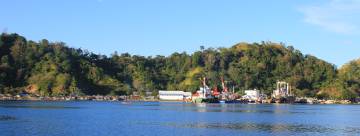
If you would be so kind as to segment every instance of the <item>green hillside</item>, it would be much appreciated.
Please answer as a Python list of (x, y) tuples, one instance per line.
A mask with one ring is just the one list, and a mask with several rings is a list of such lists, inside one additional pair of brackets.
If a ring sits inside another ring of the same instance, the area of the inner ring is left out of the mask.
[(155, 93), (160, 89), (194, 91), (199, 88), (200, 82), (199, 78), (206, 76), (209, 80), (208, 84), (212, 87), (220, 87), (221, 76), (235, 86), (236, 91), (247, 89), (261, 89), (269, 95), (274, 88), (276, 81), (281, 80), (289, 82), (297, 96), (305, 96), (326, 98), (347, 99), (358, 97), (360, 93), (360, 61), (352, 61), (338, 70), (334, 65), (310, 55), (305, 55), (291, 46), (268, 42), (256, 43), (240, 43), (228, 48), (203, 48), (191, 54), (184, 53), (174, 53), (169, 56), (158, 56), (148, 57), (133, 55), (126, 53), (122, 54), (114, 53), (110, 56), (98, 55), (85, 50), (72, 48), (61, 42), (51, 42), (44, 40), (34, 42), (16, 34), (1, 34), (0, 49), (0, 93), (18, 94), (24, 91), (44, 96), (54, 96), (75, 94), (80, 95), (90, 95), (94, 94), (109, 95), (119, 95), (130, 94), (134, 91), (151, 91)]

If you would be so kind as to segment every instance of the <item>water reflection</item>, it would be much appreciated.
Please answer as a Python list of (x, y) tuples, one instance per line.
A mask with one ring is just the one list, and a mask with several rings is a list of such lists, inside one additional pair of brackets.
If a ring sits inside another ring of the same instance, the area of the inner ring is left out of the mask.
[(260, 132), (258, 131), (269, 133), (281, 133), (285, 132), (298, 133), (331, 133), (354, 134), (359, 134), (360, 132), (360, 128), (352, 127), (337, 128), (328, 126), (309, 124), (292, 124), (270, 123), (253, 123), (249, 122), (239, 123), (209, 123), (205, 122), (189, 123), (178, 123), (172, 122), (168, 123), (154, 122), (137, 122), (137, 124), (142, 125), (154, 125), (174, 127), (181, 128), (185, 128), (208, 129), (227, 129), (252, 132), (253, 131)]
[(134, 107), (138, 107), (138, 109), (153, 110), (164, 110), (181, 111), (202, 112), (229, 112), (250, 113), (260, 113), (281, 114), (307, 114), (305, 113), (311, 114), (311, 112), (307, 112), (299, 110), (291, 110), (288, 105), (262, 105), (260, 106), (255, 104), (251, 105), (247, 104), (212, 104), (200, 103), (196, 104), (188, 103), (169, 103), (147, 104), (142, 104), (138, 103), (134, 105)]
[(11, 108), (20, 109), (22, 108), (27, 109), (80, 109), (80, 107), (78, 106), (73, 106), (73, 101), (36, 101), (0, 101), (0, 108), (8, 108), (13, 109)]
[(16, 120), (16, 118), (11, 116), (5, 115), (0, 115), (0, 121), (5, 121), (12, 120)]
[(38, 109), (78, 109), (81, 107), (74, 107), (58, 106), (47, 106), (31, 105), (0, 105), (0, 107), (5, 108), (23, 108)]

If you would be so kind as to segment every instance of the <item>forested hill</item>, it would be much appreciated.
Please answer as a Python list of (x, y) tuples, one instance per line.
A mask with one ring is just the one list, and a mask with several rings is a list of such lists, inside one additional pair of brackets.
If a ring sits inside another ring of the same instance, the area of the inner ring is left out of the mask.
[(182, 53), (174, 53), (168, 57), (163, 56), (147, 57), (127, 54), (119, 54), (115, 53), (110, 56), (97, 55), (85, 50), (70, 48), (61, 42), (51, 42), (44, 40), (37, 42), (27, 40), (23, 37), (16, 34), (2, 34), (0, 44), (0, 93), (7, 93), (14, 94), (25, 92), (47, 96), (68, 95), (72, 94), (85, 95), (97, 94), (106, 95), (117, 95), (130, 94), (134, 91), (142, 92), (151, 91), (155, 93), (160, 89), (194, 91), (200, 86), (200, 76), (209, 78), (208, 85), (220, 88), (220, 81), (221, 77), (233, 84), (237, 92), (246, 89), (260, 89), (269, 94), (275, 87), (276, 81), (281, 80), (289, 82), (297, 96), (309, 96), (339, 98), (351, 98), (359, 96), (360, 80), (360, 61), (352, 61), (338, 70), (334, 65), (310, 55), (304, 55), (299, 51), (290, 46), (267, 42), (259, 43), (240, 43), (228, 48), (206, 49), (202, 48), (192, 54)]

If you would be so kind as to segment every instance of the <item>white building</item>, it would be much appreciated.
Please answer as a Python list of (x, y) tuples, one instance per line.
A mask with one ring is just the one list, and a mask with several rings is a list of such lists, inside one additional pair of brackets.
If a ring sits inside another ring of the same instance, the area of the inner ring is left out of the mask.
[(159, 93), (159, 98), (160, 100), (169, 101), (183, 101), (185, 99), (191, 98), (191, 92), (177, 91), (168, 91), (160, 90)]
[(183, 95), (185, 99), (191, 99), (192, 97), (192, 93), (190, 92), (184, 92)]
[(260, 91), (255, 89), (253, 90), (245, 90), (245, 94), (247, 94), (242, 97), (246, 99), (247, 99), (251, 101), (254, 101), (259, 100), (260, 96)]

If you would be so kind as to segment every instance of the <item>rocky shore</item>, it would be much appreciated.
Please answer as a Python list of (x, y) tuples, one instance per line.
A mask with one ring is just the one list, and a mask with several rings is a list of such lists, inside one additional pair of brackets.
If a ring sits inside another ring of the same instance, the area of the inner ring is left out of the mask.
[(127, 100), (130, 98), (127, 96), (104, 96), (100, 95), (84, 96), (39, 96), (21, 95), (14, 95), (4, 94), (0, 94), (0, 100), (22, 100), (41, 101), (70, 101), (79, 100), (83, 100), (106, 101), (120, 101)]
[(313, 104), (360, 104), (360, 99), (356, 99), (352, 101), (348, 100), (326, 100), (311, 98), (296, 98), (295, 103)]
[[(160, 101), (154, 97), (150, 98), (150, 99), (145, 97), (135, 96), (132, 95), (128, 96), (122, 95), (124, 96), (108, 96), (98, 95), (78, 96), (42, 96), (22, 95), (21, 95), (0, 94), (0, 101), (15, 101), (19, 100), (19, 101), (23, 100), (36, 101)], [(312, 98), (296, 98), (295, 102), (293, 103), (310, 104), (360, 104), (360, 99), (355, 101), (345, 100), (320, 100)], [(268, 102), (264, 102), (262, 103), (266, 103)]]

